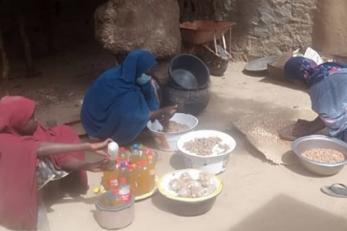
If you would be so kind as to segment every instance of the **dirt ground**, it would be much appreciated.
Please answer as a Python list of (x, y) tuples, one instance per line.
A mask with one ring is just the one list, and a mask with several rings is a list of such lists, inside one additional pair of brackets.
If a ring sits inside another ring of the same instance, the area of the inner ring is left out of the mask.
[[(274, 165), (264, 159), (262, 154), (252, 147), (242, 133), (235, 128), (234, 121), (243, 116), (262, 110), (275, 111), (283, 113), (288, 113), (296, 108), (310, 108), (309, 98), (303, 91), (270, 79), (258, 77), (247, 76), (242, 73), (243, 63), (231, 63), (224, 77), (213, 77), (211, 83), (211, 99), (208, 107), (199, 117), (199, 129), (212, 129), (226, 131), (234, 137), (237, 142), (237, 147), (232, 153), (226, 171), (220, 175), (224, 185), (223, 191), (210, 211), (204, 215), (193, 217), (184, 217), (175, 215), (167, 211), (164, 202), (158, 194), (149, 199), (136, 203), (135, 219), (133, 223), (123, 230), (176, 230), (187, 230), (250, 231), (259, 231), (278, 230), (282, 231), (305, 230), (326, 231), (324, 230), (343, 231), (347, 229), (347, 200), (328, 197), (320, 192), (320, 187), (338, 182), (343, 183), (347, 181), (347, 169), (343, 169), (339, 174), (329, 177), (317, 177), (304, 170), (294, 157), (291, 165), (287, 166), (279, 165)], [(55, 62), (67, 63), (63, 68), (54, 65), (49, 68), (58, 76), (63, 78), (55, 78), (54, 83), (48, 79), (44, 81), (32, 80), (19, 83), (12, 82), (11, 93), (28, 95), (38, 99), (42, 108), (39, 112), (40, 118), (45, 119), (53, 117), (60, 119), (64, 117), (69, 118), (78, 116), (79, 103), (86, 87), (102, 69), (112, 64), (113, 58), (106, 55), (98, 56), (98, 52), (92, 55), (88, 55), (81, 50), (80, 55), (81, 59), (73, 62), (62, 57)], [(73, 199), (65, 198), (52, 206), (52, 211), (47, 213), (50, 230), (55, 231), (64, 230), (68, 231), (79, 230), (91, 231), (102, 230), (95, 221), (93, 217), (93, 193), (89, 192), (85, 198)], [(171, 153), (160, 152), (157, 173), (160, 176), (173, 169), (182, 168), (182, 164), (178, 156)], [(101, 174), (89, 174), (89, 183), (91, 187), (99, 185)], [(42, 68), (42, 73), (49, 66), (53, 62), (47, 62)], [(79, 65), (79, 72), (73, 65)]]

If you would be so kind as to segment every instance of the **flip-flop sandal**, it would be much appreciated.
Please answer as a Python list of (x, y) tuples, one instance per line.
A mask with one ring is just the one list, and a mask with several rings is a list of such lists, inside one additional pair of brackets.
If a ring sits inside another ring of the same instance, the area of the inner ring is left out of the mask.
[(326, 194), (330, 196), (342, 198), (347, 198), (347, 186), (343, 184), (339, 183), (335, 183), (330, 186), (325, 186), (321, 188), (321, 191)]

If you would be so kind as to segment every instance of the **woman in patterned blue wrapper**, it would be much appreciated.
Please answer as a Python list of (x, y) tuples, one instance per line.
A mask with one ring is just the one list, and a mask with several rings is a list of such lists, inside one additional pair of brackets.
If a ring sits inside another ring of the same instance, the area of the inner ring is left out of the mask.
[(346, 66), (333, 62), (329, 62), (318, 65), (312, 60), (304, 57), (293, 57), (286, 62), (284, 70), (286, 78), (294, 79), (303, 81), (307, 87), (310, 97), (313, 111), (315, 111), (318, 115), (314, 121), (298, 120), (292, 132), (294, 137), (299, 137), (316, 133), (324, 128), (327, 128), (330, 136), (338, 138), (347, 141), (347, 70)]
[(135, 140), (138, 135), (142, 132), (149, 120), (154, 119), (168, 120), (176, 111), (176, 106), (159, 109), (159, 101), (156, 93), (156, 89), (154, 88), (149, 74), (156, 63), (155, 58), (151, 53), (145, 50), (133, 50), (127, 56), (122, 64), (118, 66), (110, 68), (100, 75), (87, 91), (84, 98), (81, 114), (82, 123), (87, 133), (90, 137), (99, 139), (110, 138), (121, 144), (129, 144)]

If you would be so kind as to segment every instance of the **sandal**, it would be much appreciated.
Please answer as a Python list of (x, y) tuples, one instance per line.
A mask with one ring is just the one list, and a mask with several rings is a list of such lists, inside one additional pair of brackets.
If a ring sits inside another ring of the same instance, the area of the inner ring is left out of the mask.
[(321, 188), (321, 191), (326, 194), (333, 197), (346, 198), (347, 198), (347, 186), (343, 184), (339, 183), (335, 183), (330, 186), (325, 186)]

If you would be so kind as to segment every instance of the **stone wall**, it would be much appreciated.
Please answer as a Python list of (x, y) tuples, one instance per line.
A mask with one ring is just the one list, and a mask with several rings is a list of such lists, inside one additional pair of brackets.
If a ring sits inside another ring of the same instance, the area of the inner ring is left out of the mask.
[[(245, 59), (273, 54), (278, 54), (288, 50), (311, 45), (312, 41), (311, 37), (313, 25), (313, 11), (316, 6), (316, 0), (209, 0), (203, 1), (195, 0), (179, 0), (181, 8), (181, 20), (203, 19), (222, 20), (220, 19), (231, 20), (237, 23), (233, 30), (231, 42), (231, 50), (234, 60)], [(189, 7), (194, 9), (194, 12), (189, 12)]]
[[(279, 54), (286, 51), (312, 45), (313, 18), (317, 0), (192, 0), (178, 0), (180, 13), (180, 21), (200, 19), (221, 20), (230, 20), (237, 23), (233, 29), (230, 44), (228, 44), (234, 60), (247, 59), (253, 57), (259, 57), (274, 54)], [(172, 55), (179, 51), (178, 9), (175, 5), (176, 0), (152, 0), (148, 1), (132, 0), (110, 0), (105, 4), (100, 6), (96, 12), (96, 37), (106, 48), (111, 50), (115, 53), (122, 50), (127, 51), (137, 47), (147, 47), (160, 57)], [(329, 5), (329, 0), (324, 1)]]
[(232, 39), (232, 45), (231, 49), (235, 59), (246, 59), (250, 57), (257, 57), (272, 54), (279, 54), (288, 50), (311, 45), (312, 41), (313, 15), (313, 10), (316, 5), (316, 0), (246, 0), (248, 1), (238, 0), (237, 5), (237, 13), (234, 18), (238, 24), (234, 29)]

